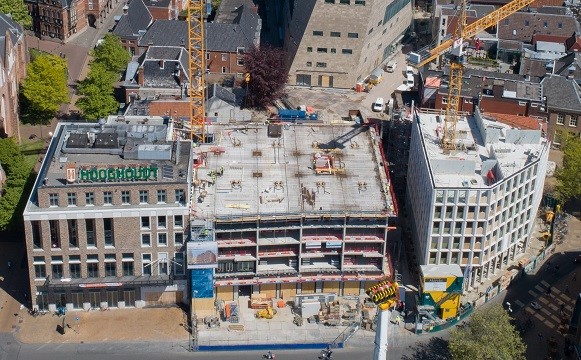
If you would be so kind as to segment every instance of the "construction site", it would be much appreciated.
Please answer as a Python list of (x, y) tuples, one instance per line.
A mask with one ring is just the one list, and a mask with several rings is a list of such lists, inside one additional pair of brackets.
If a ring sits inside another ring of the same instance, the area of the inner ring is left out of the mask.
[(364, 295), (365, 290), (393, 272), (388, 247), (397, 211), (380, 140), (375, 127), (366, 125), (328, 125), (273, 123), (238, 126), (212, 124), (207, 127), (207, 137), (213, 141), (194, 148), (194, 177), (192, 195), (191, 229), (193, 244), (216, 245), (217, 257), (212, 269), (199, 269), (188, 262), (188, 268), (192, 269), (192, 294), (198, 316), (215, 315), (219, 310), (219, 302), (237, 301), (239, 297), (262, 297), (286, 302), (298, 295), (320, 293), (348, 296)]

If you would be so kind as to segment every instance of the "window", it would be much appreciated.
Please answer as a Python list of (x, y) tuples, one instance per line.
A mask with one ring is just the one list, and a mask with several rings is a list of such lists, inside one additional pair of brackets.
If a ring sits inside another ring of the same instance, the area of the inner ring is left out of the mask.
[(569, 120), (569, 126), (574, 127), (578, 126), (577, 125), (578, 117), (572, 115)]
[(157, 202), (160, 203), (165, 203), (166, 201), (166, 190), (157, 190)]
[(445, 193), (441, 190), (437, 190), (439, 191), (436, 191), (436, 202), (441, 203), (443, 202), (444, 194)]
[(150, 275), (152, 274), (151, 267), (152, 267), (151, 262), (151, 258), (152, 260), (151, 254), (142, 254), (142, 274), (145, 275)]
[(559, 125), (564, 125), (564, 121), (565, 117), (564, 114), (558, 114), (557, 117), (556, 124)]
[(40, 221), (32, 221), (30, 222), (31, 226), (31, 234), (32, 238), (33, 246), (36, 249), (42, 249), (43, 243), (42, 245), (41, 226)]
[(59, 224), (58, 220), (49, 220), (49, 225), (51, 244), (51, 248), (56, 249), (61, 247), (60, 242), (60, 237)]
[(334, 4), (335, 2), (335, 0), (325, 0), (325, 4), (326, 3)]
[(106, 262), (105, 265), (105, 276), (116, 276), (116, 263), (114, 262)]
[(123, 276), (134, 276), (134, 265), (133, 258), (130, 259), (132, 260), (125, 260), (125, 258), (124, 258), (122, 263), (123, 269)]
[(317, 53), (327, 53), (328, 51), (328, 49), (326, 48), (317, 48)]
[(442, 104), (447, 104), (447, 97), (442, 97)]
[(524, 24), (525, 26), (529, 26), (530, 25), (529, 20), (525, 20)]
[(95, 237), (95, 220), (93, 219), (85, 219), (86, 234), (87, 246), (88, 247), (94, 247), (96, 246)]
[(72, 260), (69, 264), (69, 265), (70, 278), (76, 279), (81, 278), (81, 266), (80, 262), (81, 261), (73, 263)]
[(354, 4), (356, 5), (365, 6), (365, 1), (363, 0), (355, 0)]
[(358, 38), (358, 33), (348, 33), (348, 38)]
[(309, 61), (307, 62), (306, 63), (307, 68), (308, 67), (312, 67), (312, 63), (313, 62)]
[(94, 254), (89, 254), (91, 255), (87, 255), (87, 277), (92, 278), (99, 277), (99, 270), (98, 255)]
[(206, 60), (210, 60), (210, 53), (208, 52), (206, 52)]
[(371, 34), (373, 32), (373, 28), (371, 28), (370, 30), (369, 28), (368, 34)]
[(166, 246), (168, 245), (167, 240), (167, 234), (165, 233), (158, 233), (158, 238), (157, 245), (160, 246)]
[(227, 61), (227, 54), (225, 53), (221, 53), (221, 60), (223, 61)]
[(311, 47), (307, 47), (307, 52), (312, 52), (313, 50), (313, 48)]
[(330, 53), (335, 54), (336, 52), (336, 48), (331, 48), (330, 51)]
[(221, 69), (221, 73), (226, 73), (227, 71), (226, 67), (222, 67)]
[(342, 49), (342, 54), (352, 54), (352, 49)]
[(158, 216), (158, 228), (166, 228), (167, 226), (167, 220), (166, 216)]
[(139, 193), (139, 200), (141, 204), (148, 203), (148, 190), (140, 190)]
[(341, 37), (341, 32), (330, 32), (330, 36), (333, 37)]
[(238, 58), (237, 61), (237, 65), (240, 66), (244, 66), (244, 60), (242, 58)]
[(105, 246), (114, 246), (114, 230), (113, 219), (111, 218), (104, 218), (103, 221), (104, 236)]
[(149, 234), (141, 234), (141, 245), (143, 246), (147, 246), (147, 247), (151, 246), (151, 235)]
[(313, 31), (313, 36), (323, 36), (323, 31)]
[(67, 193), (67, 198), (68, 206), (76, 206), (76, 194), (74, 193)]
[(323, 62), (317, 62), (316, 65), (316, 67), (322, 68), (326, 68), (327, 67), (327, 63)]
[(184, 234), (181, 232), (178, 232), (174, 233), (174, 241), (175, 245), (182, 245), (184, 241)]
[(58, 206), (58, 194), (52, 193), (50, 194), (49, 195), (49, 205), (52, 207)]
[(46, 277), (46, 269), (45, 258), (41, 256), (36, 256), (33, 258), (33, 262), (35, 273), (35, 278), (38, 279), (45, 279)]
[(563, 24), (562, 23), (558, 23), (558, 28), (561, 28), (559, 29), (563, 28)]
[(166, 253), (158, 253), (158, 269), (159, 275), (168, 275), (168, 254)]
[(121, 194), (122, 204), (126, 205), (130, 204), (130, 191), (122, 191)]
[(175, 252), (174, 261), (174, 274), (177, 275), (184, 275), (185, 273), (184, 253), (180, 252), (176, 253)]
[(185, 191), (182, 189), (176, 189), (175, 192), (175, 203), (178, 203), (184, 205), (185, 203)]
[(69, 247), (73, 248), (77, 248), (78, 246), (77, 225), (77, 220), (75, 219), (70, 219), (68, 220), (67, 221), (68, 228), (69, 242)]
[(51, 259), (52, 278), (55, 279), (62, 279), (63, 277), (63, 263), (62, 256), (53, 256)]
[(181, 215), (175, 215), (174, 218), (174, 227), (179, 228), (183, 227), (183, 216)]
[(150, 217), (146, 216), (142, 216), (141, 219), (141, 228), (144, 229), (150, 229)]
[(350, 0), (339, 0), (340, 5), (341, 4), (345, 4), (348, 5), (350, 4)]
[(103, 194), (103, 201), (105, 205), (112, 205), (112, 192), (108, 191), (105, 191)]
[(543, 27), (546, 28), (548, 27), (548, 22), (546, 21), (543, 22)]
[(94, 193), (92, 192), (87, 192), (86, 194), (85, 192), (85, 197), (86, 205), (94, 205)]

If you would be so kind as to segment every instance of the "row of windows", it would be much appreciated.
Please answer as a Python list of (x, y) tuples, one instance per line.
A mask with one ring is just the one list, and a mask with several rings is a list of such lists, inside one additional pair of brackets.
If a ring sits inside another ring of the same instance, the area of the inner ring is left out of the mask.
[[(332, 4), (339, 3), (337, 4), (349, 5), (352, 3), (351, 0), (325, 0), (325, 3)], [(365, 6), (366, 4), (365, 0), (354, 0), (353, 3), (354, 5)]]
[[(574, 115), (570, 115), (569, 118), (568, 126), (575, 127), (577, 126), (578, 122), (578, 116)], [(565, 114), (559, 113), (557, 116), (556, 124), (559, 125), (565, 125)]]
[[(62, 240), (61, 231), (58, 220), (49, 220), (49, 234), (51, 249), (61, 249), (62, 245)], [(84, 219), (85, 224), (86, 248), (97, 248), (96, 225), (95, 219)], [(78, 219), (67, 219), (68, 240), (69, 248), (79, 248), (79, 242)], [(112, 218), (103, 218), (104, 247), (115, 247), (114, 225)], [(32, 241), (35, 249), (43, 249), (43, 240), (40, 221), (31, 221), (32, 233)], [(158, 246), (168, 246), (168, 235), (165, 233), (158, 233), (157, 242)], [(167, 229), (167, 216), (157, 216), (157, 229)], [(178, 246), (183, 244), (184, 240), (184, 236), (183, 232), (175, 232), (173, 238), (174, 244)], [(176, 215), (174, 218), (174, 228), (182, 228), (184, 225), (184, 220), (182, 215)], [(141, 229), (147, 230), (151, 229), (150, 217), (141, 217)], [(147, 246), (151, 246), (151, 235), (149, 235), (149, 241), (146, 242), (142, 235), (142, 245)]]
[[(348, 32), (347, 35), (348, 38), (359, 38), (358, 33), (354, 33)], [(322, 31), (313, 31), (313, 36), (324, 36), (324, 32)], [(330, 32), (330, 36), (333, 37), (341, 37), (341, 32)]]
[[(328, 53), (335, 54), (337, 53), (337, 49), (335, 48), (323, 48), (319, 47), (315, 50), (317, 50), (317, 53)], [(354, 50), (346, 48), (345, 49), (341, 49), (341, 53), (344, 54), (352, 54)], [(313, 48), (311, 47), (307, 47), (307, 52), (313, 52)]]
[[(34, 256), (33, 261), (35, 279), (40, 280), (45, 280), (48, 274), (53, 279), (73, 278), (71, 279), (126, 276), (135, 276), (134, 257), (134, 253), (122, 253), (121, 266), (118, 267), (118, 262), (116, 258), (116, 254), (105, 254), (103, 264), (104, 271), (101, 274), (99, 258), (97, 254), (88, 254), (84, 264), (85, 274), (82, 273), (82, 264), (80, 255), (69, 255), (67, 271), (65, 274), (65, 266), (62, 256), (51, 256), (48, 272), (45, 257), (41, 256)], [(173, 274), (177, 275), (181, 275), (185, 274), (185, 254), (182, 252), (176, 252), (173, 259), (168, 260), (168, 253), (158, 253), (158, 258), (154, 263), (151, 253), (147, 253), (141, 254), (141, 273), (136, 275), (168, 275), (173, 263)]]
[[(130, 205), (132, 201), (132, 192), (129, 190), (123, 190), (121, 193), (121, 205)], [(185, 204), (185, 193), (183, 189), (176, 189), (174, 193), (174, 202), (176, 203)], [(138, 193), (139, 204), (149, 204), (149, 190), (139, 190)], [(67, 195), (67, 206), (77, 206), (78, 202), (78, 194), (74, 192), (69, 192)], [(156, 191), (156, 197), (157, 203), (166, 203), (168, 198), (167, 191), (162, 189)], [(109, 191), (104, 191), (102, 195), (103, 205), (113, 205), (113, 192)], [(91, 206), (95, 205), (95, 192), (85, 192), (84, 196), (85, 202), (85, 206)], [(49, 193), (49, 205), (52, 207), (59, 207), (59, 194), (55, 193)]]

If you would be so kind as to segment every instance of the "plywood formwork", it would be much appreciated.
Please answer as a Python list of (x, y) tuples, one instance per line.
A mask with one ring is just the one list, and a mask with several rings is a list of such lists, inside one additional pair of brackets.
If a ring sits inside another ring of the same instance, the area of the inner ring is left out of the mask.
[(280, 297), (285, 300), (291, 300), (296, 294), (296, 283), (282, 283), (280, 286)]
[(339, 294), (340, 288), (340, 282), (338, 281), (325, 281), (323, 284), (323, 292), (328, 293), (334, 293)]
[(198, 318), (201, 318), (205, 316), (216, 316), (216, 310), (214, 304), (214, 298), (194, 298), (191, 302), (191, 308), (193, 312), (197, 314)]
[(263, 284), (261, 285), (260, 286), (260, 294), (273, 298), (277, 297), (276, 296), (276, 284)]
[(359, 295), (359, 291), (360, 283), (359, 281), (345, 281), (343, 284), (343, 294), (344, 296), (353, 295)]
[(315, 293), (316, 286), (315, 282), (306, 282), (301, 284), (301, 293), (305, 294), (306, 293)]
[(216, 288), (216, 295), (217, 299), (225, 301), (233, 301), (234, 299), (234, 293), (233, 286), (221, 286)]

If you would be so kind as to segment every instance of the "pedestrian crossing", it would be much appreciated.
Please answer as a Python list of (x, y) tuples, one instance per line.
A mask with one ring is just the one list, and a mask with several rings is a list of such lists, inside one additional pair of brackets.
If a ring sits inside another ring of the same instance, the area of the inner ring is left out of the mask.
[(515, 309), (523, 309), (527, 317), (531, 317), (542, 323), (546, 326), (553, 329), (558, 329), (563, 322), (562, 319), (568, 319), (573, 309), (574, 299), (567, 293), (556, 287), (552, 286), (543, 280), (528, 291), (529, 295), (533, 296), (533, 301), (540, 305), (540, 309), (536, 310), (528, 304), (526, 304), (519, 300), (514, 300)]

